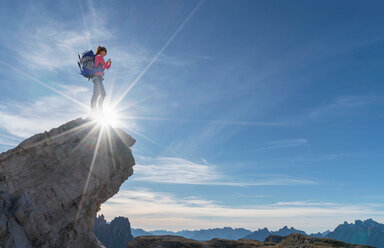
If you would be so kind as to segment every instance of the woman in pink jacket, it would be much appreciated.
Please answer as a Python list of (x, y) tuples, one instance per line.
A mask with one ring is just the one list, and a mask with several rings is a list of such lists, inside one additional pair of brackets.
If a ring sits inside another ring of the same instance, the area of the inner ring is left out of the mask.
[(91, 101), (91, 109), (92, 113), (94, 113), (98, 112), (102, 113), (103, 106), (103, 102), (106, 95), (104, 87), (102, 83), (105, 69), (109, 69), (111, 66), (111, 62), (110, 58), (107, 62), (105, 62), (103, 57), (107, 54), (107, 49), (104, 47), (99, 46), (97, 49), (95, 56), (94, 63), (95, 66), (100, 68), (100, 70), (96, 72), (94, 78), (93, 76), (92, 81), (94, 85), (93, 91), (93, 95)]

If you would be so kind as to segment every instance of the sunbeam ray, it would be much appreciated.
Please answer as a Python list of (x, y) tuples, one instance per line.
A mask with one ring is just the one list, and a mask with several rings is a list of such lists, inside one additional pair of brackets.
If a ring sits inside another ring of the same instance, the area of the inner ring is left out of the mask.
[(110, 93), (109, 93), (111, 97), (106, 97), (105, 99), (105, 103), (103, 103), (107, 106), (113, 105), (111, 104), (111, 100), (112, 98), (114, 87), (114, 83), (109, 84), (111, 85), (110, 89), (109, 90)]
[(85, 31), (86, 31), (85, 33), (87, 40), (89, 49), (91, 47), (90, 38), (90, 34), (86, 19), (84, 13), (83, 7), (81, 1), (83, 0), (79, 0), (80, 11), (81, 13), (83, 23)]
[(163, 46), (151, 61), (138, 76), (131, 84), (123, 93), (118, 99), (115, 103), (116, 106), (129, 92), (137, 83), (152, 65), (158, 58), (169, 45), (183, 28), (185, 25), (191, 18), (200, 7), (204, 1), (205, 0), (200, 0), (200, 1), (196, 6), (185, 19), (177, 29), (174, 33)]
[(301, 125), (297, 123), (281, 122), (267, 122), (245, 121), (237, 121), (215, 120), (204, 120), (173, 118), (152, 117), (130, 116), (123, 117), (125, 116), (121, 117), (122, 120), (143, 120), (154, 121), (152, 120), (161, 121), (172, 121), (187, 122), (191, 122), (212, 123), (222, 124), (233, 125), (246, 125), (265, 126), (294, 126)]
[(55, 92), (74, 102), (75, 103), (79, 104), (82, 107), (88, 111), (91, 108), (81, 102), (57, 89), (37, 79), (25, 72), (20, 70), (13, 66), (0, 60), (0, 63), (10, 68), (17, 73), (34, 81)]
[[(86, 128), (94, 123), (90, 122), (88, 122), (83, 124), (79, 126), (78, 126), (66, 131), (56, 135), (49, 137), (49, 139), (53, 140), (62, 136), (64, 136), (68, 134), (73, 132), (78, 131), (81, 129)], [(46, 141), (44, 140), (37, 142), (30, 145), (23, 147), (26, 149), (28, 149), (36, 146)]]
[(100, 128), (100, 124), (99, 126), (96, 121), (92, 121), (92, 122), (94, 125), (94, 126), (85, 137), (81, 140), (79, 144), (77, 144), (75, 148), (70, 152), (70, 155), (79, 149), (87, 140), (93, 133), (97, 131), (97, 128)]
[(108, 144), (110, 153), (111, 153), (112, 162), (115, 168), (116, 165), (116, 162), (114, 158), (114, 153), (112, 143), (110, 131), (110, 127), (107, 127), (106, 129)]
[[(130, 115), (133, 113), (126, 113), (126, 111), (133, 110), (137, 110), (137, 108), (134, 109), (134, 107), (136, 107), (140, 104), (147, 101), (153, 97), (155, 95), (151, 95), (149, 96), (143, 97), (140, 99), (134, 102), (127, 102), (123, 105), (125, 106), (116, 106), (112, 109), (111, 110), (118, 115), (118, 120), (123, 119), (123, 116)], [(109, 101), (104, 105), (106, 105), (106, 109), (111, 108), (114, 104), (110, 101)], [(112, 99), (111, 97), (110, 99)]]
[[(160, 147), (161, 147), (161, 145), (155, 141), (148, 137), (138, 132), (133, 129), (128, 128), (129, 131), (137, 135), (150, 142)], [(120, 133), (116, 133), (119, 135), (120, 139), (124, 140), (123, 139), (119, 134)]]
[(88, 186), (93, 169), (97, 156), (99, 147), (100, 145), (101, 139), (103, 132), (104, 127), (100, 127), (96, 145), (92, 159), (91, 166), (90, 166), (88, 174), (83, 191), (81, 197), (75, 220), (75, 223), (77, 223), (82, 206), (85, 193), (88, 188)]

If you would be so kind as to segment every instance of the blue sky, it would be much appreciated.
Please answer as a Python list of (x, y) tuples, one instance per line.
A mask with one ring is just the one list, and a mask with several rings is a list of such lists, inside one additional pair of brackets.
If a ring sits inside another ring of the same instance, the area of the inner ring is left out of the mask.
[(80, 76), (76, 62), (78, 53), (101, 45), (107, 47), (113, 65), (105, 74), (104, 86), (107, 92), (107, 103), (119, 100), (121, 126), (137, 140), (133, 150), (137, 162), (134, 175), (125, 182), (117, 195), (101, 206), (101, 212), (110, 220), (117, 216), (128, 216), (134, 228), (179, 230), (233, 226), (254, 230), (265, 227), (275, 230), (287, 224), (309, 232), (326, 231), (345, 221), (370, 218), (384, 223), (383, 167), (384, 81), (384, 33), (382, 29), (384, 3), (380, 1), (220, 1), (216, 0), (122, 1), (4, 1), (0, 10), (1, 29), (0, 38), (0, 151), (6, 151), (33, 134), (48, 130), (73, 119), (87, 116), (93, 85)]

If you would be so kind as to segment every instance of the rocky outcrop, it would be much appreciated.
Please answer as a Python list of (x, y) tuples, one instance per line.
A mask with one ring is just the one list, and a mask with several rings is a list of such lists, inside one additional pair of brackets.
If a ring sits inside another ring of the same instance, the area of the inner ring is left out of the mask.
[(270, 235), (263, 241), (266, 242), (279, 243), (283, 240), (284, 236), (274, 235)]
[(303, 247), (338, 247), (359, 248), (373, 248), (373, 247), (365, 245), (360, 245), (352, 244), (332, 239), (311, 237), (299, 234), (292, 234), (288, 236), (283, 238), (275, 247), (298, 247), (296, 248)]
[(369, 248), (369, 246), (356, 245), (345, 243), (340, 241), (322, 238), (316, 238), (298, 234), (292, 234), (288, 236), (279, 238), (273, 237), (267, 240), (278, 240), (279, 243), (269, 242), (268, 241), (262, 242), (256, 240), (244, 239), (239, 239), (238, 241), (221, 239), (213, 239), (209, 241), (197, 241), (177, 236), (145, 236), (137, 237), (128, 243), (127, 248), (219, 248), (254, 248), (258, 247), (269, 248), (323, 248), (327, 247), (328, 248), (332, 247), (336, 248), (340, 247), (357, 248), (362, 248), (364, 247)]
[(50, 131), (35, 135), (24, 141), (15, 148), (0, 154), (0, 246), (5, 248), (16, 247), (24, 248), (31, 247), (103, 247), (94, 235), (92, 231), (96, 214), (100, 208), (101, 204), (118, 192), (120, 186), (133, 172), (134, 159), (130, 147), (136, 142), (133, 138), (120, 129), (114, 129), (108, 126), (100, 125), (93, 121), (81, 119), (76, 119)]
[(117, 217), (113, 219), (110, 223), (107, 223), (103, 215), (100, 215), (95, 219), (94, 232), (96, 236), (103, 245), (107, 248), (124, 248), (129, 241), (134, 239), (131, 233), (131, 228), (130, 223), (128, 218), (124, 217)]
[(205, 230), (193, 231), (193, 235), (189, 238), (201, 241), (206, 241), (214, 238), (229, 239), (236, 240), (241, 238), (251, 233), (251, 231), (241, 228), (236, 228), (234, 229), (230, 227), (226, 227), (222, 228), (217, 228)]
[(199, 241), (178, 236), (166, 235), (162, 236), (141, 236), (137, 237), (133, 240), (128, 243), (127, 248), (219, 248), (239, 248), (262, 247), (264, 243), (254, 240), (249, 240), (241, 239), (237, 241), (232, 240), (220, 239), (213, 239), (209, 241)]

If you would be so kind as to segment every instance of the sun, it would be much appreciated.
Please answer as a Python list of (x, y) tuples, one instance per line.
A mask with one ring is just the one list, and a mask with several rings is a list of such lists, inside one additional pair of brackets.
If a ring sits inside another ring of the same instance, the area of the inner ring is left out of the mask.
[(103, 112), (96, 113), (94, 117), (94, 120), (99, 124), (102, 126), (106, 126), (117, 127), (120, 125), (120, 119), (119, 114), (117, 110), (112, 108), (109, 106), (105, 106), (103, 110)]

